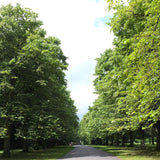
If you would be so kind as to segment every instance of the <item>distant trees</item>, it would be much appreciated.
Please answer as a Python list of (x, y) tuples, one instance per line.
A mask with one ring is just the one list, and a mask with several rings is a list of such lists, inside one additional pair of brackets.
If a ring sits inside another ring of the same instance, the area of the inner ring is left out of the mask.
[(70, 94), (67, 90), (67, 84), (64, 71), (66, 70), (68, 65), (65, 57), (60, 47), (60, 41), (54, 37), (46, 37), (46, 32), (41, 28), (42, 22), (37, 19), (37, 14), (28, 9), (24, 9), (18, 4), (14, 7), (10, 5), (0, 7), (0, 137), (4, 139), (4, 156), (6, 157), (10, 155), (10, 145), (11, 135), (22, 138), (24, 142), (23, 148), (24, 152), (28, 150), (28, 141), (41, 141), (45, 146), (45, 142), (49, 140), (53, 143), (56, 141), (63, 143), (68, 143), (75, 137), (78, 124), (78, 118), (76, 114), (76, 108), (73, 101), (70, 97)]
[[(115, 36), (113, 43), (116, 48), (107, 50), (97, 59), (97, 63), (95, 71), (96, 78), (94, 82), (95, 87), (98, 97), (95, 101), (93, 106), (89, 110), (89, 111), (84, 117), (80, 124), (80, 133), (81, 137), (90, 141), (96, 140), (98, 138), (106, 142), (106, 144), (109, 139), (111, 143), (114, 139), (118, 146), (120, 138), (123, 146), (128, 139), (132, 147), (134, 139), (133, 135), (135, 134), (141, 138), (141, 144), (144, 145), (144, 136), (147, 135), (148, 137), (155, 136), (157, 137), (157, 150), (160, 150), (160, 105), (159, 78), (160, 72), (159, 68), (160, 62), (160, 35), (160, 0), (132, 0), (128, 1), (128, 5), (124, 5), (122, 2), (116, 3), (112, 0), (108, 0), (110, 3), (110, 8), (114, 8), (116, 12), (111, 20), (110, 25)], [(81, 129), (85, 127), (85, 130)]]

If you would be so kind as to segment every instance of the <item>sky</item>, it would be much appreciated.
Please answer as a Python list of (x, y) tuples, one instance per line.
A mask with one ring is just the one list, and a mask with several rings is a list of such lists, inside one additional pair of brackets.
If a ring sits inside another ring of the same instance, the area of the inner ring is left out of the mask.
[(106, 49), (113, 48), (112, 42), (113, 40), (113, 34), (110, 30), (110, 27), (106, 24), (112, 16), (112, 12), (108, 13), (107, 10), (107, 4), (106, 0), (0, 0), (0, 5), (6, 5), (10, 3), (15, 6), (17, 3), (21, 4), (21, 7), (26, 8), (31, 8), (34, 12), (38, 13), (39, 19), (43, 21), (43, 27), (46, 31), (48, 36), (52, 36), (56, 37), (61, 40), (61, 47), (65, 56), (68, 57), (67, 61), (69, 65), (68, 70), (66, 73), (66, 78), (68, 82), (68, 89), (71, 93), (71, 98), (73, 99), (78, 110), (77, 114), (80, 120), (82, 119), (83, 115), (87, 113), (88, 107), (93, 105), (93, 103), (97, 96), (93, 93), (94, 91), (93, 81), (95, 77), (93, 75), (95, 70), (96, 62), (96, 58), (100, 57), (100, 53), (103, 53)]

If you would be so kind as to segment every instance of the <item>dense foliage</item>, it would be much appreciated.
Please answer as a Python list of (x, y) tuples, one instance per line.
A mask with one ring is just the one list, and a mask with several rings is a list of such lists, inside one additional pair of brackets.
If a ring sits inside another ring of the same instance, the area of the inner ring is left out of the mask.
[(76, 114), (76, 108), (73, 101), (70, 97), (70, 94), (67, 90), (67, 83), (65, 77), (65, 71), (68, 65), (65, 57), (60, 47), (60, 41), (54, 37), (47, 37), (45, 31), (41, 28), (42, 22), (37, 18), (37, 14), (28, 9), (24, 9), (18, 4), (14, 7), (10, 5), (0, 7), (0, 136), (4, 141), (4, 155), (9, 156), (10, 142), (12, 136), (23, 139), (24, 143), (23, 147), (24, 151), (28, 151), (28, 144), (32, 142), (38, 143), (39, 141), (44, 144), (49, 141), (52, 145), (56, 143), (68, 143), (74, 139), (76, 134), (76, 129), (78, 125), (78, 118)]
[(98, 97), (95, 101), (93, 106), (89, 108), (89, 112), (84, 116), (80, 124), (80, 134), (82, 139), (87, 142), (104, 141), (104, 139), (107, 144), (109, 139), (113, 145), (114, 141), (119, 145), (119, 139), (122, 139), (122, 145), (129, 140), (131, 147), (133, 144), (135, 136), (141, 137), (142, 141), (142, 145), (144, 145), (144, 140), (145, 136), (152, 137), (152, 138), (156, 137), (157, 145), (157, 149), (160, 150), (160, 75), (160, 0), (130, 0), (127, 5), (121, 1), (108, 0), (110, 9), (116, 10), (110, 23), (111, 28), (115, 36), (113, 43), (115, 47), (111, 51), (111, 49), (106, 50), (97, 60), (97, 64), (95, 70), (96, 79), (94, 80), (94, 84)]

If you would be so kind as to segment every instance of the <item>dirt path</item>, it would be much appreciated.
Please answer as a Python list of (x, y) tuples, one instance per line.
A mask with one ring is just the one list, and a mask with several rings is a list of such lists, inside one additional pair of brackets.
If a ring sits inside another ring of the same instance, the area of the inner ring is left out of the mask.
[(87, 146), (81, 145), (75, 145), (74, 147), (76, 148), (63, 157), (58, 160), (120, 160), (120, 158), (118, 158), (107, 153), (103, 151), (99, 150), (98, 149)]

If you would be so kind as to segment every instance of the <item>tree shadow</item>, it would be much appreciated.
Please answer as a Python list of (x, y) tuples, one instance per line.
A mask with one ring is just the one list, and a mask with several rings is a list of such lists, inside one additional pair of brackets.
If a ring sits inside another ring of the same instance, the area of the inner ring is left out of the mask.
[(2, 157), (2, 154), (0, 154), (0, 160), (44, 160), (59, 159), (57, 158), (61, 157), (73, 149), (74, 148), (68, 147), (55, 147), (57, 148), (42, 150), (36, 150), (25, 153), (20, 150), (15, 150), (11, 151), (11, 156), (10, 158), (6, 158)]

